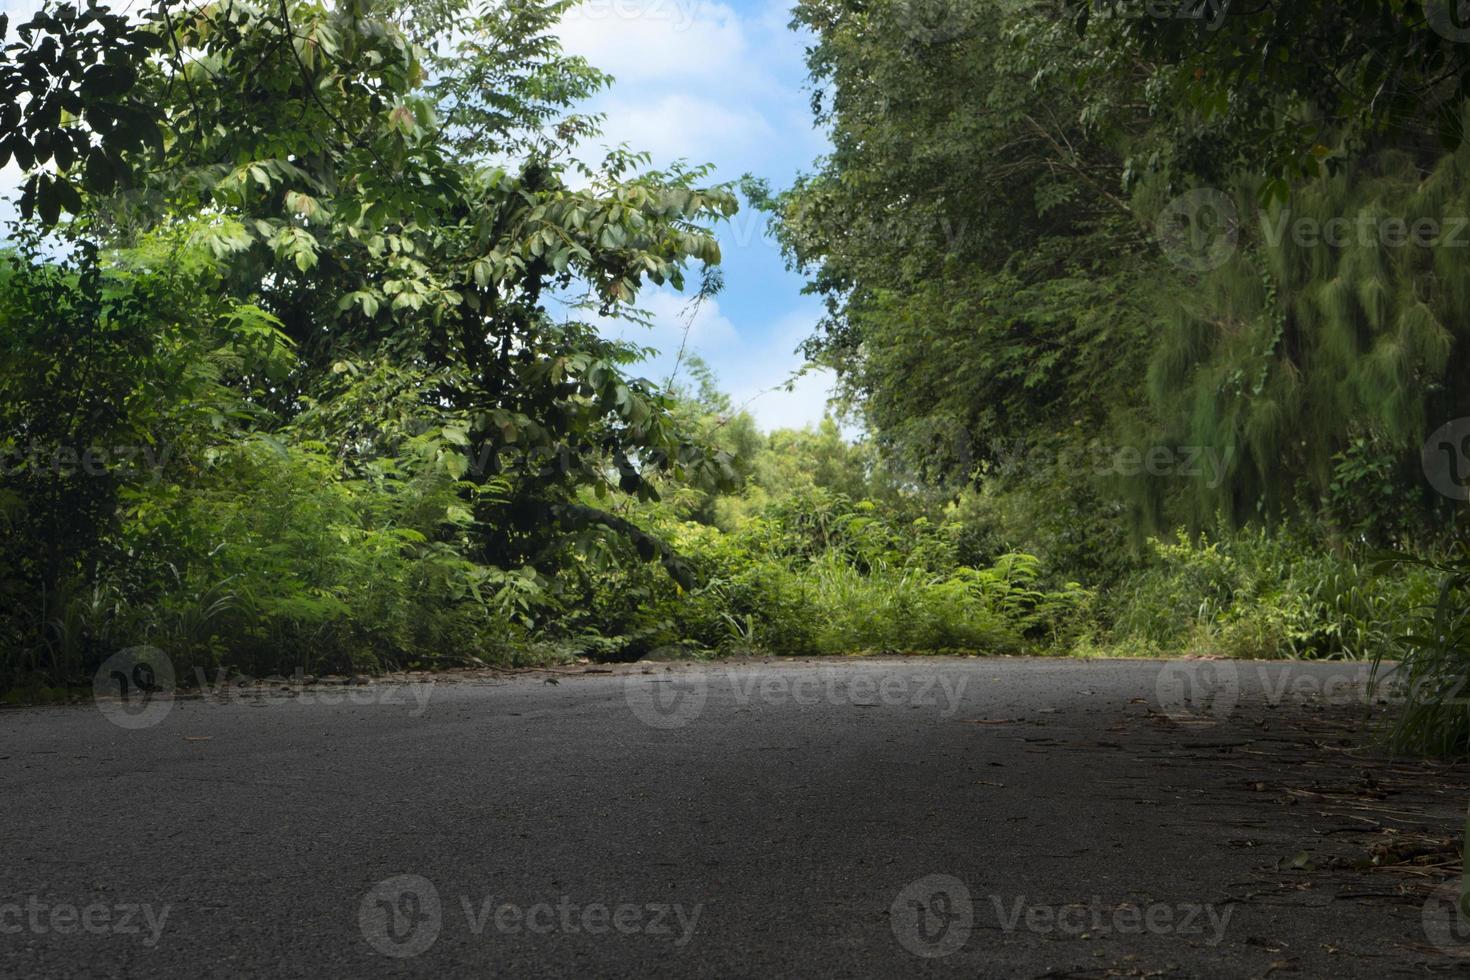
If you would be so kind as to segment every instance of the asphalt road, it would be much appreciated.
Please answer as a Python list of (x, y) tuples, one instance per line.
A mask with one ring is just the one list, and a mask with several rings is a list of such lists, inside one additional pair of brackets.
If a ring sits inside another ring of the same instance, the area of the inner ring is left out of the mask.
[(1445, 867), (1359, 868), (1375, 843), (1453, 837), (1462, 821), (1470, 783), (1458, 769), (1422, 769), (1364, 754), (1354, 733), (1366, 710), (1356, 667), (1006, 659), (894, 660), (631, 666), (608, 673), (504, 675), (279, 691), (224, 689), (211, 697), (0, 711), (0, 977), (84, 977), (907, 976), (1395, 976), (1461, 968), (1462, 937), (1430, 891)]

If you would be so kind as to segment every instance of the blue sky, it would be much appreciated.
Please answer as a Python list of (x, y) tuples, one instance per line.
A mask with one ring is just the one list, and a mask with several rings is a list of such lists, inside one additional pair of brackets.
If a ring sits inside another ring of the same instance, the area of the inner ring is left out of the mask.
[[(748, 171), (784, 188), (825, 149), (825, 139), (813, 126), (804, 81), (803, 38), (788, 28), (790, 0), (587, 0), (567, 17), (560, 28), (564, 46), (615, 77), (616, 83), (581, 109), (606, 114), (603, 144), (623, 143), (651, 153), (656, 166), (679, 160), (717, 165), (716, 180), (735, 180)], [(766, 428), (806, 425), (822, 418), (831, 377), (818, 372), (801, 379), (793, 392), (771, 391), (804, 365), (794, 348), (811, 332), (822, 311), (818, 299), (801, 294), (802, 279), (788, 272), (759, 215), (746, 210), (720, 233), (726, 282), (723, 293), (697, 310), (687, 345), (714, 367), (722, 386)], [(641, 370), (649, 378), (665, 380), (683, 337), (687, 297), (667, 290), (651, 290), (639, 299), (654, 321), (652, 330), (630, 325), (610, 325), (608, 332), (667, 352)], [(38, 0), (0, 0), (0, 7), (15, 23), (39, 7)], [(8, 196), (18, 181), (12, 165), (0, 174), (0, 191)], [(597, 145), (588, 145), (588, 157), (600, 156)], [(0, 219), (10, 211), (0, 204)]]
[[(615, 84), (586, 107), (606, 115), (604, 143), (625, 143), (651, 153), (656, 165), (679, 159), (717, 165), (717, 179), (735, 179), (748, 171), (784, 188), (826, 148), (826, 140), (813, 126), (805, 82), (804, 37), (789, 29), (789, 0), (587, 0), (562, 23), (564, 47), (617, 78)], [(746, 209), (721, 234), (725, 291), (697, 311), (688, 345), (712, 365), (725, 388), (767, 428), (804, 425), (821, 419), (831, 377), (816, 372), (800, 380), (793, 392), (769, 391), (804, 365), (794, 348), (810, 334), (822, 311), (819, 299), (801, 294), (802, 279), (787, 271), (761, 215)], [(683, 335), (686, 298), (667, 290), (643, 296), (641, 304), (655, 316), (652, 332), (630, 326), (610, 331), (666, 351), (646, 369), (650, 378), (665, 378)]]

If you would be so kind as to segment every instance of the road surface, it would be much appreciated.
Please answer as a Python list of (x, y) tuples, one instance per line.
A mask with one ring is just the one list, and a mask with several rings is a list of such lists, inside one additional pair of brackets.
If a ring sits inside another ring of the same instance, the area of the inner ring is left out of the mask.
[(1470, 785), (1462, 770), (1391, 762), (1366, 751), (1356, 733), (1372, 716), (1359, 667), (1126, 661), (895, 658), (878, 660), (662, 664), (275, 689), (220, 687), (204, 696), (0, 711), (0, 976), (11, 977), (798, 977), (1389, 976), (1458, 969), (1470, 938), (1443, 899)]

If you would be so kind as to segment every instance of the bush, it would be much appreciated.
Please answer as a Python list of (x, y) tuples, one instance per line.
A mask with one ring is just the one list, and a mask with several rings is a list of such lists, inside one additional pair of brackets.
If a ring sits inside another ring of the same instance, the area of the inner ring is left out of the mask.
[[(598, 578), (580, 607), (589, 611), (577, 621), (623, 631), (623, 643), (612, 642), (612, 655), (635, 657), (661, 645), (690, 645), (715, 653), (765, 653), (787, 655), (845, 654), (876, 651), (1000, 653), (1061, 650), (1086, 619), (1092, 596), (1076, 585), (1051, 592), (1040, 587), (1041, 562), (1027, 555), (1004, 555), (987, 568), (958, 565), (956, 541), (963, 529), (957, 524), (893, 518), (869, 501), (852, 502), (840, 494), (817, 491), (793, 494), (736, 519), (728, 532), (710, 526), (666, 520), (659, 531), (696, 564), (701, 585), (689, 591), (629, 563)], [(606, 634), (586, 651), (610, 654)]]
[[(223, 667), (254, 673), (371, 669), (416, 662), (461, 662), (468, 657), (504, 659), (523, 644), (525, 628), (543, 602), (544, 582), (523, 570), (503, 570), (468, 559), (473, 506), (501, 488), (458, 480), (447, 465), (446, 420), (431, 416), (417, 420), (417, 434), (365, 458), (357, 436), (328, 447), (320, 413), (306, 411), (284, 426), (261, 406), (297, 360), (273, 317), (261, 310), (221, 298), (211, 273), (183, 250), (157, 270), (145, 267), (55, 264), (28, 254), (0, 256), (0, 533), (0, 689), (88, 685), (98, 666), (119, 649), (148, 644), (165, 651), (182, 677)], [(391, 378), (407, 405), (422, 405), (417, 383)], [(351, 391), (371, 388), (372, 372)]]
[(1470, 752), (1470, 548), (1462, 545), (1457, 554), (1443, 562), (1418, 560), (1395, 562), (1394, 566), (1436, 576), (1438, 588), (1432, 601), (1424, 605), (1392, 650), (1403, 655), (1397, 669), (1384, 674), (1382, 654), (1374, 659), (1374, 680), (1385, 683), (1401, 702), (1401, 712), (1390, 739), (1397, 750), (1448, 757), (1463, 757)]
[(1336, 658), (1367, 659), (1377, 656), (1408, 623), (1416, 606), (1427, 600), (1433, 586), (1427, 574), (1407, 568), (1389, 572), (1331, 551), (1300, 534), (1249, 529), (1232, 532), (1221, 530), (1192, 541), (1181, 531), (1174, 542), (1151, 541), (1149, 564), (1126, 579), (1106, 597), (1104, 620), (1111, 625), (1104, 645), (1136, 652), (1177, 653), (1189, 652), (1248, 658)]

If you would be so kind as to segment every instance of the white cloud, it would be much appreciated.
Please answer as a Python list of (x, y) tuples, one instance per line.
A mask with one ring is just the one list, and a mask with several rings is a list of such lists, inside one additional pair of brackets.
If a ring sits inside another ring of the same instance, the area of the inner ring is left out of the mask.
[(717, 300), (709, 299), (694, 306), (690, 298), (670, 290), (663, 289), (640, 294), (638, 306), (650, 317), (651, 327), (620, 320), (597, 320), (604, 335), (659, 349), (663, 358), (672, 363), (683, 343), (689, 351), (704, 357), (717, 355), (738, 343), (738, 333), (734, 325), (721, 311)]
[(744, 404), (746, 409), (755, 419), (760, 428), (767, 431), (786, 428), (801, 428), (818, 423), (826, 413), (826, 406), (835, 382), (835, 377), (830, 371), (819, 369), (806, 374), (795, 383), (790, 391), (778, 389), (752, 393), (747, 399), (736, 398), (736, 405)]
[(20, 23), (30, 20), (33, 15), (40, 10), (43, 5), (43, 0), (0, 0), (0, 12), (8, 16), (12, 33), (15, 26)]
[(744, 14), (711, 0), (587, 0), (564, 18), (559, 34), (566, 52), (585, 57), (592, 65), (613, 75), (617, 83), (583, 108), (606, 115), (603, 144), (627, 143), (632, 149), (650, 152), (657, 166), (679, 159), (720, 163), (728, 176), (757, 168), (772, 155), (798, 147), (807, 160), (824, 150), (824, 138), (814, 127), (806, 98), (793, 76), (793, 67), (801, 65), (801, 39), (785, 26), (789, 15), (778, 0)]
[[(597, 316), (586, 310), (566, 309), (564, 316), (594, 324), (603, 337), (658, 350), (657, 354), (632, 367), (628, 373), (665, 384), (679, 363), (681, 347), (687, 364), (688, 355), (696, 355), (713, 366), (735, 354), (743, 347), (736, 325), (721, 311), (718, 300), (710, 299), (695, 305), (690, 297), (665, 288), (647, 290), (640, 293), (637, 306), (650, 322), (646, 325), (624, 319)], [(687, 380), (687, 371), (680, 370), (681, 379)]]
[[(826, 403), (834, 386), (836, 376), (824, 369), (812, 369), (791, 383), (792, 379), (808, 363), (796, 349), (812, 334), (821, 315), (821, 308), (807, 300), (803, 306), (783, 316), (760, 342), (745, 344), (737, 356), (714, 364), (724, 388), (730, 391), (736, 405), (745, 407), (763, 429), (798, 428), (818, 422), (826, 413)], [(789, 382), (792, 390), (784, 390)]]
[(565, 16), (560, 34), (566, 53), (585, 57), (592, 65), (613, 75), (622, 86), (677, 78), (684, 84), (724, 81), (745, 68), (747, 45), (742, 19), (727, 6), (695, 0), (587, 0)]
[[(10, 199), (18, 199), (20, 186), (23, 182), (23, 176), (13, 160), (0, 170), (0, 241), (6, 237), (6, 227), (18, 214)], [(4, 41), (8, 43), (15, 40), (15, 27), (26, 22), (43, 6), (43, 0), (0, 0), (0, 13), (8, 16), (9, 24)]]
[[(720, 307), (718, 299), (709, 299), (692, 309), (689, 298), (666, 289), (641, 294), (639, 304), (652, 320), (651, 328), (620, 320), (589, 318), (606, 337), (657, 348), (660, 353), (631, 369), (631, 373), (661, 384), (668, 382), (679, 361), (681, 343), (686, 354), (676, 380), (688, 381), (687, 355), (697, 355), (713, 369), (721, 389), (729, 393), (735, 405), (749, 411), (763, 429), (797, 428), (821, 421), (834, 383), (832, 372), (814, 369), (793, 381), (790, 392), (784, 388), (807, 363), (795, 349), (811, 334), (821, 310), (810, 305), (783, 316), (762, 339), (743, 334)], [(685, 342), (686, 321), (690, 324)]]
[(686, 159), (695, 164), (725, 160), (746, 154), (774, 138), (774, 131), (763, 115), (752, 108), (722, 104), (711, 99), (683, 94), (670, 94), (650, 100), (612, 98), (598, 107), (609, 116), (603, 130), (603, 144), (627, 143), (633, 150), (650, 152), (656, 165), (664, 165), (676, 159)]
[(23, 175), (13, 160), (0, 170), (0, 242), (7, 237), (8, 227), (18, 216), (18, 210), (15, 203), (19, 198)]

